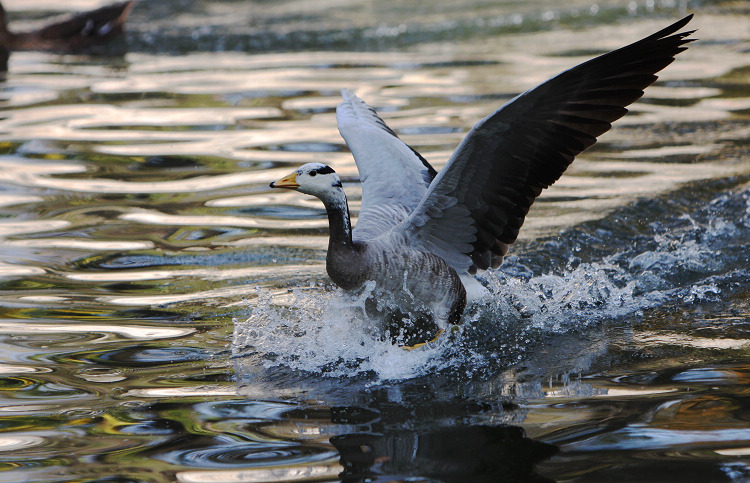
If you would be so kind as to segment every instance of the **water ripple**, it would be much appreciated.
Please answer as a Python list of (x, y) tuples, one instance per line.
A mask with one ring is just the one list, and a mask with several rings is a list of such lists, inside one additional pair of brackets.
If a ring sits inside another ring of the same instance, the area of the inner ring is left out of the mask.
[[(705, 481), (746, 478), (748, 369), (747, 239), (750, 234), (749, 150), (750, 11), (742, 2), (710, 4), (640, 0), (620, 4), (572, 0), (554, 8), (536, 1), (508, 2), (245, 2), (217, 0), (209, 2), (136, 2), (119, 52), (98, 56), (13, 51), (0, 87), (0, 207), (0, 397), (0, 479), (18, 481), (173, 480), (185, 482), (452, 479), (457, 481), (554, 480), (672, 479), (686, 475)], [(462, 330), (418, 351), (407, 352), (377, 337), (351, 303), (328, 285), (324, 267), (327, 225), (323, 208), (315, 198), (270, 189), (267, 184), (310, 160), (331, 164), (342, 177), (355, 219), (362, 204), (356, 166), (336, 128), (335, 111), (342, 88), (351, 88), (373, 105), (397, 134), (440, 169), (471, 126), (517, 94), (582, 60), (663, 27), (690, 7), (699, 36), (637, 104), (536, 203), (503, 268), (484, 278), (497, 297), (470, 310)], [(47, 12), (98, 7), (99, 0), (7, 2), (13, 29), (39, 26)]]

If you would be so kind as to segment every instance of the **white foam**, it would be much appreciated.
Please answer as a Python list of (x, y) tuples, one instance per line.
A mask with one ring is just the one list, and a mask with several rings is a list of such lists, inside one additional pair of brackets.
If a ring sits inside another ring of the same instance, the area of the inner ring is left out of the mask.
[(233, 351), (236, 356), (251, 352), (261, 355), (262, 364), (266, 367), (282, 365), (293, 369), (317, 373), (330, 377), (355, 376), (368, 372), (381, 380), (406, 379), (418, 376), (430, 370), (438, 370), (447, 363), (441, 356), (448, 345), (448, 337), (442, 337), (437, 341), (415, 350), (408, 351), (378, 336), (376, 328), (367, 325), (369, 320), (363, 315), (363, 301), (344, 296), (341, 291), (317, 288), (307, 291), (296, 290), (291, 293), (292, 297), (291, 303), (283, 305), (274, 300), (280, 298), (260, 289), (252, 315), (246, 321), (236, 321), (233, 340)]
[[(321, 288), (291, 291), (289, 301), (282, 295), (260, 290), (252, 314), (247, 320), (235, 322), (233, 349), (235, 355), (253, 354), (265, 368), (280, 366), (332, 377), (370, 375), (376, 380), (399, 380), (417, 377), (451, 367), (459, 367), (467, 363), (474, 371), (499, 358), (511, 361), (521, 360), (531, 342), (528, 330), (555, 332), (562, 331), (606, 317), (614, 317), (634, 312), (654, 303), (651, 299), (633, 296), (633, 282), (620, 287), (615, 280), (618, 268), (606, 264), (582, 265), (563, 275), (544, 275), (527, 280), (510, 277), (499, 272), (485, 274), (484, 281), (489, 293), (468, 307), (459, 330), (419, 349), (408, 351), (379, 336), (377, 331), (363, 314), (363, 301), (344, 296), (341, 291)], [(492, 346), (485, 353), (482, 348)]]

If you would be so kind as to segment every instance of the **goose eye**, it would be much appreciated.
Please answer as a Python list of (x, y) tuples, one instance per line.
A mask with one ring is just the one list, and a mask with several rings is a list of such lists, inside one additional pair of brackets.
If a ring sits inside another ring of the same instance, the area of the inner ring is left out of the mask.
[(317, 174), (317, 172), (313, 171), (308, 174), (312, 177), (315, 177)]

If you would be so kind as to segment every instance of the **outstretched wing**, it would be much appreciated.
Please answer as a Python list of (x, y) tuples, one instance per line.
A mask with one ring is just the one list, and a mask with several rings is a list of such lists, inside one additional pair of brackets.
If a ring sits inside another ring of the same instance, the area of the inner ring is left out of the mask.
[(339, 130), (354, 158), (359, 171), (362, 188), (362, 205), (357, 224), (353, 232), (354, 239), (367, 240), (383, 234), (407, 218), (422, 199), (437, 172), (418, 153), (402, 141), (398, 137), (372, 109), (350, 91), (343, 89), (342, 94), (344, 100), (337, 108), (337, 120)]
[(434, 180), (425, 196), (410, 218), (395, 230), (403, 229), (413, 245), (441, 256), (460, 273), (499, 266), (510, 244), (515, 241), (529, 209), (542, 190), (554, 183), (573, 161), (574, 157), (595, 143), (597, 137), (610, 129), (611, 123), (628, 112), (625, 107), (641, 97), (644, 89), (657, 79), (656, 73), (670, 64), (692, 39), (686, 39), (694, 31), (676, 33), (690, 21), (691, 15), (644, 39), (581, 64), (518, 96), (476, 125), (464, 139), (445, 167)]

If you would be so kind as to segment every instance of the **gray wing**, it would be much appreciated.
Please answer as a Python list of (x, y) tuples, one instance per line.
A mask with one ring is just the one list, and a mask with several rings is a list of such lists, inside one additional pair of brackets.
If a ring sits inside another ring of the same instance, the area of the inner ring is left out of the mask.
[(342, 94), (344, 100), (337, 108), (337, 119), (339, 131), (346, 142), (356, 162), (362, 185), (362, 205), (357, 224), (353, 232), (354, 239), (367, 240), (382, 235), (407, 218), (422, 199), (437, 172), (418, 153), (402, 141), (398, 137), (372, 109), (350, 91), (343, 89)]
[(461, 273), (498, 267), (510, 244), (515, 241), (530, 207), (543, 190), (555, 182), (573, 161), (574, 157), (595, 143), (597, 137), (610, 129), (611, 123), (627, 113), (625, 107), (641, 97), (644, 89), (657, 79), (655, 73), (668, 66), (692, 39), (686, 39), (693, 31), (674, 34), (691, 20), (691, 15), (662, 30), (632, 44), (581, 64), (520, 95), (480, 122), (469, 132), (445, 167), (434, 180), (424, 198), (409, 219), (394, 230), (403, 230), (412, 245), (439, 255)]

